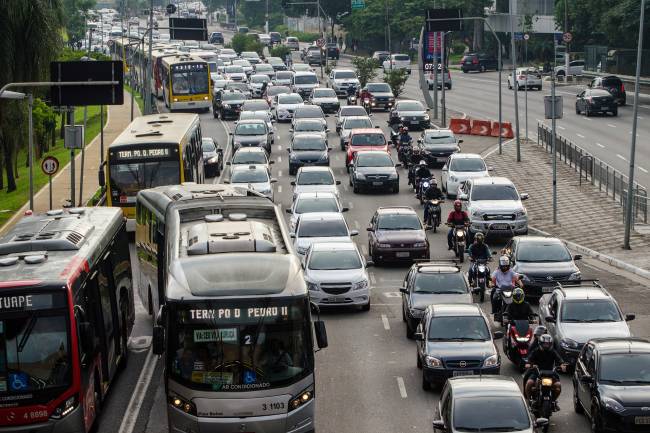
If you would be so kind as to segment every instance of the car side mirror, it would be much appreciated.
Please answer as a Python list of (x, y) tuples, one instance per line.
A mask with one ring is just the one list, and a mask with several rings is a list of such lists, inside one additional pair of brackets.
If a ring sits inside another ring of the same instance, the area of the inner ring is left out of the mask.
[(375, 128), (380, 128), (380, 126), (379, 125), (375, 125)]
[(366, 269), (368, 267), (374, 267), (374, 262), (371, 260), (366, 260), (365, 265)]
[(152, 339), (152, 347), (154, 355), (162, 355), (165, 350), (165, 328), (159, 325), (153, 326)]
[(290, 232), (289, 234), (290, 238), (294, 239), (296, 238), (296, 234), (294, 232)]
[(275, 164), (275, 161), (274, 160), (270, 160), (269, 163), (270, 164)]
[(407, 289), (403, 287), (399, 289), (399, 292), (406, 294), (408, 294), (408, 289)]
[(291, 152), (291, 148), (289, 147), (286, 148), (287, 152)]
[(371, 227), (368, 227), (366, 230), (369, 232), (371, 232), (375, 230)]
[(402, 167), (402, 163), (397, 163), (393, 166), (396, 168), (398, 168)]
[(271, 178), (270, 181), (270, 183), (277, 183), (278, 181), (279, 180), (275, 178)]
[(489, 171), (494, 171), (494, 168), (490, 166), (486, 169)]
[(635, 314), (626, 314), (625, 316), (625, 320), (627, 321), (631, 321), (635, 319)]
[(292, 214), (293, 213), (292, 209), (288, 208), (286, 210), (285, 208), (285, 212), (288, 214)]
[(424, 334), (421, 332), (417, 332), (415, 333), (414, 334), (414, 339), (417, 341), (424, 341)]
[(290, 185), (295, 186), (296, 184), (296, 182), (295, 181), (291, 181), (290, 184)]
[(292, 128), (288, 131), (290, 132), (294, 132), (294, 129)]
[(423, 139), (419, 138), (418, 137), (417, 142), (421, 144), (422, 142), (422, 140)]
[(103, 165), (99, 168), (98, 175), (98, 184), (100, 187), (104, 187), (105, 185), (105, 174)]
[(349, 208), (347, 207), (342, 207), (341, 210), (341, 212), (348, 212), (349, 210)]
[(227, 133), (231, 136), (234, 134), (231, 132)]
[(464, 140), (463, 139), (459, 139), (458, 142), (459, 144), (464, 142)]
[(545, 319), (546, 322), (551, 323), (555, 323), (556, 321), (555, 317), (551, 316), (546, 316)]
[(538, 428), (547, 426), (549, 424), (549, 420), (546, 418), (544, 418), (540, 417), (535, 420), (535, 426), (538, 427)]
[(520, 194), (520, 199), (523, 201), (528, 199), (529, 198), (529, 194), (527, 193), (524, 193)]
[(584, 375), (580, 377), (580, 382), (584, 383), (585, 384), (592, 384), (593, 382), (593, 378), (591, 375), (587, 374)]
[(323, 349), (328, 347), (328, 339), (325, 324), (322, 320), (318, 320), (314, 322), (314, 327), (317, 345), (319, 349)]
[(336, 185), (340, 185), (341, 183), (341, 181), (337, 180), (336, 183)]
[(225, 165), (230, 166), (231, 164), (231, 162), (229, 161), (225, 163), (227, 164)]
[(352, 238), (352, 236), (357, 236), (359, 235), (359, 231), (357, 230), (351, 230), (349, 233), (349, 234)]
[(434, 431), (437, 430), (446, 431), (446, 427), (444, 421), (440, 419), (433, 421), (433, 427)]
[(332, 151), (332, 149), (333, 148), (329, 147), (327, 149), (328, 152)]
[(463, 193), (462, 193), (458, 195), (458, 199), (462, 201), (468, 201), (468, 197), (467, 194)]
[(228, 180), (224, 180), (223, 183), (226, 184), (230, 184), (230, 181)]
[(493, 338), (496, 339), (501, 339), (505, 336), (504, 335), (503, 331), (496, 331), (495, 333), (494, 331)]
[(329, 133), (330, 131), (329, 127), (328, 129), (327, 127), (325, 130), (326, 133)]

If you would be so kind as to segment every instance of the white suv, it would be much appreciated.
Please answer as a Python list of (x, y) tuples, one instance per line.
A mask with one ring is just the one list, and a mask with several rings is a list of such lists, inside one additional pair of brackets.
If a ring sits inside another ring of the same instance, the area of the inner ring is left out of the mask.
[(441, 187), (448, 197), (456, 197), (458, 189), (462, 182), (473, 178), (488, 177), (490, 169), (479, 154), (465, 153), (455, 153), (450, 156), (442, 169), (441, 180)]
[(392, 54), (389, 59), (385, 60), (382, 65), (384, 73), (392, 69), (406, 69), (408, 74), (411, 74), (411, 64), (410, 57), (405, 54)]
[(328, 81), (328, 86), (332, 88), (336, 93), (338, 95), (342, 96), (346, 96), (349, 87), (353, 87), (356, 91), (360, 85), (356, 72), (350, 69), (335, 69), (330, 73)]
[(502, 177), (484, 177), (475, 179), (469, 179), (462, 183), (458, 190), (458, 198), (466, 203), (466, 207), (470, 220), (470, 232), (475, 233), (480, 231), (487, 235), (491, 234), (503, 237), (504, 236), (524, 235), (528, 233), (528, 220), (527, 211), (521, 201), (528, 199), (528, 194), (518, 192), (514, 184), (509, 179)]

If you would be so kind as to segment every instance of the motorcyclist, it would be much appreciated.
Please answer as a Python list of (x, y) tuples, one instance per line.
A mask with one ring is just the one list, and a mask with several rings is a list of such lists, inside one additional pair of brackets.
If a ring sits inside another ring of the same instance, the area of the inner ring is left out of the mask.
[(412, 138), (409, 134), (409, 128), (405, 126), (401, 126), (400, 129), (398, 143), (399, 146), (405, 145), (410, 146), (412, 142)]
[[(527, 400), (533, 395), (538, 378), (538, 371), (532, 368), (536, 366), (538, 370), (553, 370), (558, 365), (564, 373), (566, 370), (566, 365), (553, 347), (553, 337), (548, 334), (544, 334), (539, 337), (539, 347), (534, 350), (529, 356), (528, 364), (526, 366), (527, 369), (532, 369), (532, 373), (529, 376), (525, 386), (524, 394)], [(556, 410), (558, 410), (557, 401), (561, 392), (561, 387), (559, 375), (554, 372), (553, 377), (553, 383), (552, 388), (555, 400)]]
[(347, 100), (349, 104), (350, 102), (351, 97), (356, 95), (357, 89), (353, 86), (349, 86), (347, 89)]
[(415, 178), (416, 184), (413, 186), (417, 186), (418, 181), (421, 179), (425, 179), (430, 178), (432, 177), (431, 172), (425, 160), (420, 160), (414, 174), (415, 174)]
[(449, 213), (447, 220), (447, 224), (452, 226), (448, 232), (447, 238), (448, 246), (448, 250), (453, 250), (453, 238), (454, 230), (456, 225), (465, 225), (469, 224), (469, 217), (466, 211), (462, 211), (462, 202), (459, 200), (454, 200), (454, 210)]
[(513, 302), (506, 307), (504, 314), (507, 315), (508, 319), (512, 321), (517, 320), (529, 320), (530, 316), (534, 316), (534, 312), (530, 304), (525, 301), (525, 294), (522, 288), (518, 287), (513, 290), (512, 297)]
[(501, 287), (509, 287), (507, 286), (515, 287), (522, 284), (519, 279), (519, 275), (510, 269), (510, 259), (504, 255), (499, 258), (499, 268), (492, 273), (492, 284), (495, 288), (491, 293), (492, 314), (496, 313), (498, 308), (498, 297), (496, 296), (500, 291)]
[(481, 232), (477, 232), (474, 237), (474, 242), (470, 246), (468, 250), (470, 260), (472, 262), (469, 268), (469, 279), (470, 285), (473, 285), (476, 265), (476, 260), (483, 260), (488, 261), (491, 257), (491, 251), (489, 247), (485, 242), (485, 235)]
[[(429, 200), (443, 200), (444, 196), (442, 192), (438, 186), (436, 180), (432, 179), (428, 188), (423, 191), (423, 199), (425, 200), (424, 209), (424, 218), (425, 224), (429, 219), (429, 214), (432, 210), (433, 212), (432, 205)], [(438, 217), (440, 218), (441, 211), (438, 207)]]
[[(542, 325), (538, 325), (533, 332), (533, 336), (528, 349), (529, 356), (535, 349), (539, 348), (539, 338), (543, 335), (547, 333), (548, 331), (546, 327)], [(532, 373), (532, 369), (528, 369), (524, 374), (523, 379), (523, 386), (525, 386), (529, 378)]]
[(365, 88), (363, 88), (360, 93), (359, 99), (361, 100), (361, 104), (365, 103), (364, 102), (364, 98), (365, 100), (366, 98), (370, 100), (371, 98), (371, 93)]

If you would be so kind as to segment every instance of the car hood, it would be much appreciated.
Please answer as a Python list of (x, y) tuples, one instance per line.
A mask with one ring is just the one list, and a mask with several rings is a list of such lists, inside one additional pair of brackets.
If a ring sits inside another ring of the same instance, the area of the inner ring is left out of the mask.
[(406, 243), (423, 242), (426, 240), (426, 236), (424, 230), (377, 230), (375, 232), (378, 242), (383, 243)]
[(292, 151), (290, 154), (290, 160), (307, 160), (311, 161), (315, 159), (324, 158), (324, 160), (327, 155), (327, 151)]
[(233, 135), (233, 141), (243, 145), (256, 144), (267, 140), (267, 135), (266, 134), (262, 135)]
[(393, 167), (357, 167), (356, 172), (366, 175), (392, 175), (397, 173), (397, 170)]
[(601, 396), (608, 397), (620, 402), (624, 407), (645, 407), (650, 406), (649, 398), (648, 397), (650, 393), (650, 386), (646, 385), (623, 386), (609, 385), (600, 383), (598, 386)]
[(296, 185), (294, 188), (294, 194), (306, 192), (329, 192), (334, 193), (338, 195), (337, 185)]
[(549, 263), (545, 262), (517, 262), (513, 269), (518, 273), (524, 274), (530, 276), (546, 276), (567, 275), (578, 271), (578, 267), (571, 261), (565, 262), (553, 262)]
[(511, 213), (512, 212), (523, 210), (523, 206), (519, 200), (499, 200), (491, 201), (484, 200), (480, 201), (471, 201), (471, 207), (472, 211), (494, 211)]
[(427, 353), (435, 357), (445, 360), (459, 359), (468, 360), (484, 359), (497, 353), (492, 340), (486, 341), (428, 341), (426, 345)]
[(205, 160), (209, 159), (218, 155), (219, 154), (215, 151), (216, 152), (203, 152), (203, 159)]
[(287, 110), (291, 109), (292, 110), (298, 109), (297, 108), (304, 105), (304, 103), (297, 103), (295, 104), (278, 104), (276, 105), (276, 109), (280, 110), (284, 109)]
[(315, 270), (307, 269), (305, 278), (316, 282), (325, 283), (343, 283), (356, 282), (368, 278), (364, 269), (336, 270)]
[(470, 179), (478, 178), (487, 177), (489, 176), (488, 172), (482, 171), (484, 172), (466, 172), (449, 170), (448, 174), (457, 178), (465, 180)]
[(318, 98), (313, 98), (313, 103), (317, 103), (315, 104), (322, 103), (328, 103), (330, 104), (339, 103), (338, 98), (332, 97), (320, 97)]
[(374, 97), (393, 97), (395, 96), (391, 93), (389, 92), (371, 92), (371, 95)]
[(426, 112), (424, 111), (398, 111), (398, 115), (402, 117), (407, 116), (422, 116), (426, 115)]
[(413, 293), (410, 295), (411, 303), (411, 307), (420, 310), (425, 310), (429, 305), (436, 304), (446, 304), (451, 303), (468, 304), (472, 304), (472, 297), (470, 293), (460, 294), (427, 294)]
[(308, 249), (313, 243), (334, 242), (350, 242), (350, 236), (336, 236), (334, 237), (317, 237), (297, 238), (295, 242), (296, 249), (301, 248)]
[(558, 324), (560, 338), (569, 338), (580, 344), (584, 344), (589, 340), (593, 338), (620, 337), (627, 337), (632, 336), (626, 321), (620, 321), (618, 322), (577, 323), (570, 323), (562, 322)]
[(279, 79), (277, 78), (273, 80), (277, 85), (286, 85), (290, 84), (291, 79)]

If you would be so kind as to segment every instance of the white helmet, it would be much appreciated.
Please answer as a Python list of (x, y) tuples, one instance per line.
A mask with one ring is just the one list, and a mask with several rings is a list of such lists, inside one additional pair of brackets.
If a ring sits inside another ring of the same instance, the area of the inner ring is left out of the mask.
[(419, 165), (426, 165), (426, 161), (424, 160), (420, 160), (419, 163)]
[(499, 258), (499, 265), (500, 267), (505, 266), (510, 266), (510, 261), (508, 257), (509, 256), (503, 255)]

